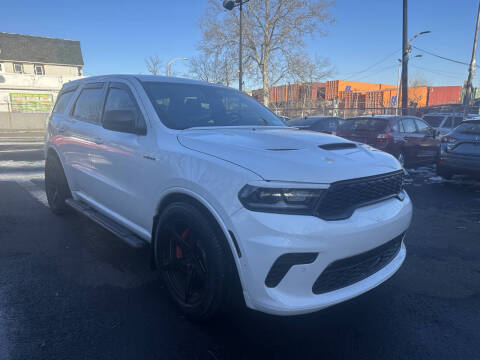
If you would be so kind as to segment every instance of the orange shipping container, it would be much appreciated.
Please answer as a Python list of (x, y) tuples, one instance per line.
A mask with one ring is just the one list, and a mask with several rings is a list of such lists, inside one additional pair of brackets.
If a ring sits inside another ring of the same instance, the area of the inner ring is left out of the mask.
[(359, 91), (363, 92), (364, 91), (381, 90), (387, 88), (394, 88), (394, 85), (383, 84), (373, 83), (359, 82), (343, 80), (333, 80), (331, 81), (327, 81), (326, 86), (326, 99), (329, 100), (340, 98), (340, 92), (347, 92), (351, 91), (354, 92)]

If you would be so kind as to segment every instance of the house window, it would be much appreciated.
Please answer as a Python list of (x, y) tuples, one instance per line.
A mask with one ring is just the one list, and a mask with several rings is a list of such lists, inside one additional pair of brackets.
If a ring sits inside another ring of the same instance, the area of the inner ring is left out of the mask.
[(37, 64), (35, 65), (34, 66), (34, 70), (36, 75), (43, 75), (45, 74), (43, 65)]
[(23, 65), (19, 63), (15, 63), (14, 66), (14, 72), (17, 73), (23, 73)]
[(1, 62), (0, 64), (0, 72), (2, 72), (3, 71), (2, 64)]

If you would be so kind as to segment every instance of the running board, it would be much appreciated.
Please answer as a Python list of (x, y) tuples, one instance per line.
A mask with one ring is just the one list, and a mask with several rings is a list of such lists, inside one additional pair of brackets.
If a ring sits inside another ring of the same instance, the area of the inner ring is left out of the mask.
[(128, 245), (134, 248), (140, 248), (145, 246), (146, 242), (140, 238), (128, 229), (107, 217), (85, 203), (81, 201), (74, 200), (70, 198), (65, 200), (68, 205), (75, 210), (80, 213), (84, 215), (98, 224), (118, 237), (122, 240)]

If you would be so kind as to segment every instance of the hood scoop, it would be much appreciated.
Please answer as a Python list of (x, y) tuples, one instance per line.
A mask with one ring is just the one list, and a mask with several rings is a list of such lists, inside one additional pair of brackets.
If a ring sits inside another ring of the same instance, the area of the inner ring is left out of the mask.
[(357, 148), (357, 145), (354, 143), (349, 143), (345, 142), (343, 143), (332, 143), (321, 145), (319, 145), (319, 148), (326, 150), (340, 150)]

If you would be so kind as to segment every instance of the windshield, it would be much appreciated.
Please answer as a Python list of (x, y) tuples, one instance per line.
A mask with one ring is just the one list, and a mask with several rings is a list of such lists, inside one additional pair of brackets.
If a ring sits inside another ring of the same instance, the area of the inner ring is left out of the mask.
[(313, 124), (313, 123), (318, 120), (314, 118), (297, 118), (290, 120), (288, 123), (287, 122), (288, 126), (309, 126)]
[(430, 126), (435, 127), (439, 127), (441, 123), (444, 118), (444, 116), (425, 116), (424, 115), (423, 120), (427, 121)]
[(142, 83), (159, 117), (164, 125), (172, 129), (180, 130), (195, 127), (226, 126), (285, 126), (283, 122), (272, 112), (260, 104), (254, 99), (235, 90), (216, 86), (159, 82), (151, 81)]
[(455, 130), (456, 133), (471, 134), (479, 134), (480, 136), (480, 121), (470, 121), (472, 122), (467, 122), (459, 125)]
[(384, 119), (374, 118), (357, 118), (353, 119), (349, 119), (339, 126), (339, 129), (345, 131), (383, 131), (387, 126), (388, 120)]

